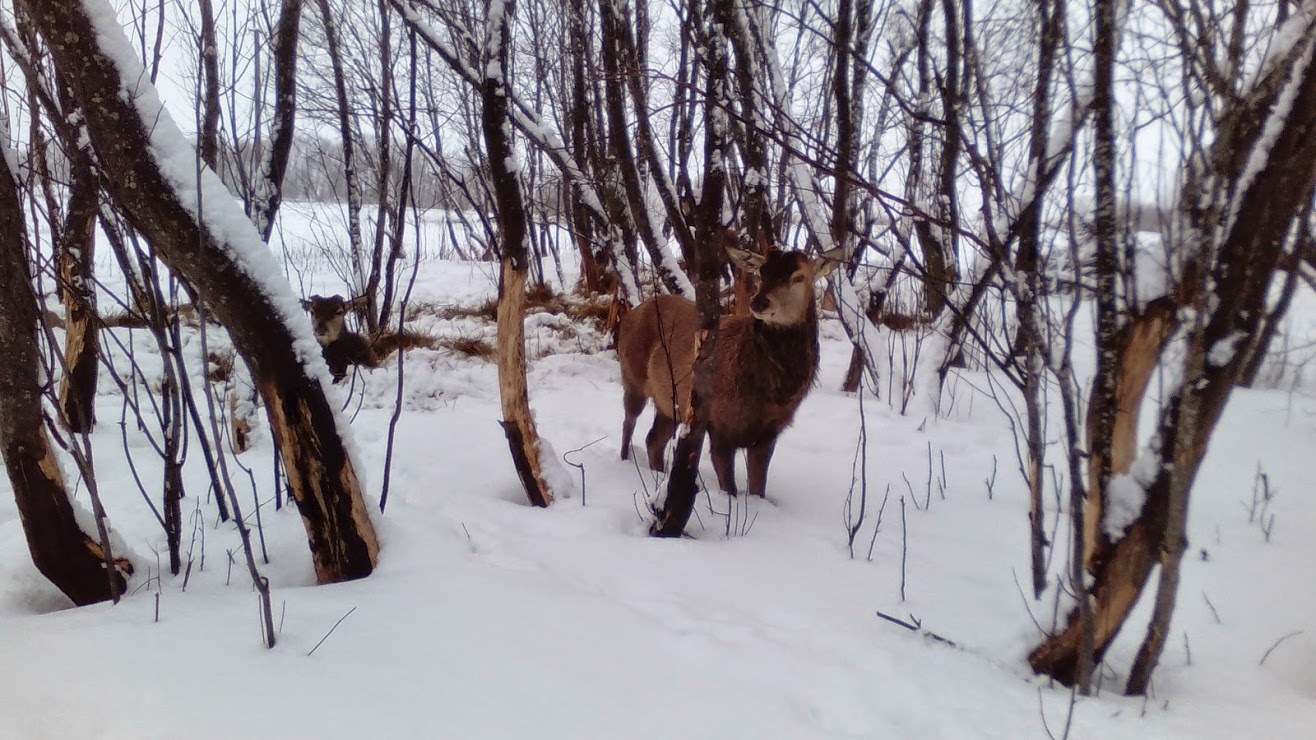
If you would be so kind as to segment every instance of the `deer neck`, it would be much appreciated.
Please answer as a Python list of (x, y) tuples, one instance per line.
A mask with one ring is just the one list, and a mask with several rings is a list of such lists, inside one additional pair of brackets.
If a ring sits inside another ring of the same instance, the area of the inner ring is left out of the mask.
[(810, 300), (804, 317), (799, 323), (791, 325), (771, 325), (757, 319), (753, 320), (753, 335), (759, 351), (768, 364), (779, 370), (783, 387), (812, 385), (819, 361), (818, 318), (814, 301)]

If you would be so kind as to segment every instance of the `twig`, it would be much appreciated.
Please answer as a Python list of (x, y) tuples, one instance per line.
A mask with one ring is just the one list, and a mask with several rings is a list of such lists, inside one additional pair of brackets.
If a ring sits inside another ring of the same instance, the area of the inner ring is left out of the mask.
[(574, 462), (567, 456), (580, 452), (593, 445), (607, 438), (605, 435), (580, 447), (567, 451), (562, 454), (562, 460), (567, 465), (576, 468), (580, 471), (581, 485), (581, 502), (582, 508), (586, 503), (586, 473), (584, 463)]
[(925, 510), (930, 509), (930, 504), (932, 492), (933, 468), (932, 446), (929, 439), (927, 442), (927, 481), (925, 491), (925, 502), (924, 506)]
[(903, 471), (901, 476), (905, 483), (909, 496), (916, 509), (920, 508), (912, 487), (912, 485)]
[(1037, 688), (1039, 708), (1039, 715), (1042, 721), (1043, 727), (1050, 740), (1057, 740), (1055, 735), (1051, 730), (1046, 715), (1043, 697), (1043, 688), (1039, 685)]
[(1202, 595), (1207, 605), (1211, 611), (1216, 624), (1222, 624), (1219, 614), (1204, 590)]
[(1303, 634), (1304, 630), (1297, 630), (1281, 637), (1267, 650), (1265, 652), (1259, 661), (1257, 666), (1262, 666), (1268, 658), (1271, 653), (1282, 643), (1290, 638)]
[(954, 648), (960, 647), (956, 642), (929, 630), (922, 629), (920, 620), (910, 614), (910, 621), (906, 621), (879, 611), (875, 611), (876, 616), (911, 631), (921, 634), (926, 637), (942, 643)]
[(337, 621), (312, 649), (307, 653), (307, 657), (309, 657), (320, 647), (345, 619), (353, 613), (358, 608), (354, 606), (341, 617)]
[(906, 596), (906, 572), (907, 550), (907, 534), (906, 519), (905, 500), (903, 495), (900, 500), (901, 506), (902, 542), (901, 565), (900, 593), (902, 604), (905, 600)]
[(890, 489), (890, 483), (888, 483), (883, 498), (877, 514), (876, 523), (874, 527), (867, 554), (867, 561), (872, 562), (876, 537), (879, 532), (883, 513), (889, 497)]
[(944, 449), (939, 449), (938, 452), (940, 460), (940, 468), (939, 493), (941, 500), (945, 501), (945, 493), (948, 486), (948, 481), (946, 471)]
[(907, 622), (901, 619), (884, 613), (880, 611), (875, 611), (876, 615), (881, 618), (892, 623), (896, 624), (909, 630), (917, 632), (919, 630), (919, 626), (910, 622)]

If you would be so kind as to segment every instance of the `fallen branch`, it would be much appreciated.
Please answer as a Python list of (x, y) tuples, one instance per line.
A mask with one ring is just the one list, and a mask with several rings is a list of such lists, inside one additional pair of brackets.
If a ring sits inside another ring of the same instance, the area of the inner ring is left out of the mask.
[(959, 647), (956, 642), (929, 630), (925, 630), (921, 628), (921, 621), (911, 614), (909, 617), (910, 621), (906, 621), (879, 611), (875, 611), (876, 616), (899, 626), (955, 648)]

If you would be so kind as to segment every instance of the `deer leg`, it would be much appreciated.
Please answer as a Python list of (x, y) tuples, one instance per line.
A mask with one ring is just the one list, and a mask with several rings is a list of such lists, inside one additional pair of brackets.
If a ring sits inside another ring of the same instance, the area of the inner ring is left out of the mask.
[(632, 438), (638, 417), (646, 405), (647, 399), (643, 392), (638, 390), (624, 389), (623, 399), (624, 411), (624, 420), (622, 434), (622, 441), (620, 454), (622, 460), (630, 459)]
[(767, 472), (775, 448), (776, 440), (774, 439), (748, 448), (746, 454), (747, 460), (748, 494), (765, 497)]
[(656, 411), (653, 424), (646, 438), (646, 443), (648, 452), (650, 469), (660, 472), (665, 471), (664, 453), (668, 443), (674, 434), (677, 426), (676, 422)]
[(736, 485), (734, 465), (735, 448), (727, 444), (717, 437), (709, 434), (710, 456), (718, 481), (720, 489), (732, 497), (738, 496), (738, 490)]

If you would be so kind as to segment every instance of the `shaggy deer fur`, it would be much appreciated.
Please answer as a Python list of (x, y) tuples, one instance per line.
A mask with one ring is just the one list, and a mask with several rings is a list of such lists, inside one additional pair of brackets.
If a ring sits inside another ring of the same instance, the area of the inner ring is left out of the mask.
[[(765, 256), (730, 247), (726, 251), (734, 263), (758, 279), (758, 288), (750, 303), (751, 316), (723, 316), (713, 357), (713, 395), (710, 402), (708, 431), (711, 459), (722, 490), (737, 496), (734, 470), (735, 450), (746, 448), (749, 494), (764, 496), (767, 470), (779, 435), (790, 423), (815, 380), (818, 364), (818, 320), (814, 289), (815, 281), (829, 274), (841, 256), (838, 249), (813, 259), (798, 251), (771, 251)], [(636, 419), (651, 398), (655, 402), (655, 420), (646, 438), (650, 469), (664, 470), (664, 450), (688, 410), (696, 351), (697, 310), (694, 303), (682, 297), (661, 294), (646, 301), (624, 317), (619, 328), (618, 350), (624, 393), (624, 419), (621, 457), (628, 460)]]
[(356, 309), (364, 303), (365, 297), (359, 297), (348, 301), (339, 295), (328, 296), (312, 295), (309, 300), (302, 300), (302, 306), (311, 316), (315, 337), (322, 347), (323, 356), (329, 366), (335, 384), (346, 378), (349, 366), (358, 365), (373, 368), (378, 367), (380, 363), (368, 340), (363, 336), (345, 328), (345, 317), (348, 310)]

